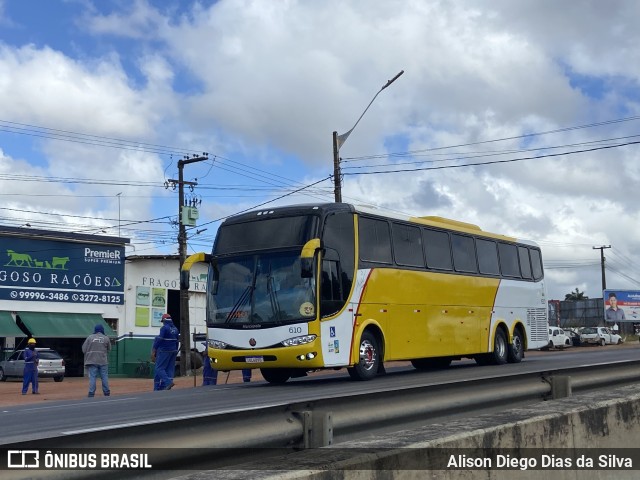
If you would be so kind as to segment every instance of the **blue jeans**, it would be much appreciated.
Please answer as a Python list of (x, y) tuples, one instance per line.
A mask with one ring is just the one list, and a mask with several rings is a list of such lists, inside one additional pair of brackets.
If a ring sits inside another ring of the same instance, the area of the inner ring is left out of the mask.
[(108, 381), (108, 365), (87, 365), (89, 372), (89, 391), (88, 393), (90, 397), (94, 396), (96, 389), (96, 377), (99, 375), (101, 379), (103, 393), (106, 397), (110, 395), (110, 391)]

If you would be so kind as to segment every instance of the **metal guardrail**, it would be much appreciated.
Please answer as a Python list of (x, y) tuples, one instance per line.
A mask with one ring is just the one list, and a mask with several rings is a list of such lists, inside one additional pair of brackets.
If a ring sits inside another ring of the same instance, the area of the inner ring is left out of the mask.
[(211, 454), (204, 459), (198, 457), (209, 449), (232, 452), (232, 455), (220, 455), (220, 466), (236, 464), (251, 457), (253, 449), (318, 447), (362, 436), (380, 429), (397, 427), (405, 423), (420, 421), (433, 421), (449, 416), (479, 412), (488, 408), (503, 410), (518, 405), (569, 395), (573, 392), (578, 392), (637, 382), (640, 378), (640, 361), (626, 361), (612, 364), (556, 369), (550, 371), (509, 375), (499, 378), (487, 378), (383, 391), (375, 393), (355, 394), (239, 411), (223, 414), (204, 414), (178, 418), (162, 423), (144, 424), (115, 426), (101, 430), (67, 432), (61, 437), (29, 441), (27, 445), (2, 445), (9, 448), (122, 448), (162, 448), (167, 446), (167, 438), (181, 449), (175, 451), (180, 458), (165, 457), (167, 465), (185, 461), (185, 454), (192, 463), (205, 460), (211, 469)]

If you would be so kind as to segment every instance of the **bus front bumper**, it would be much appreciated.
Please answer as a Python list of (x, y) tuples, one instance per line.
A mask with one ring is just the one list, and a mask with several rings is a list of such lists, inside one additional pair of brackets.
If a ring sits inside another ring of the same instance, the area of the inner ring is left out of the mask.
[(251, 368), (298, 368), (308, 370), (318, 369), (324, 367), (319, 340), (310, 343), (296, 346), (266, 349), (246, 350), (216, 349), (209, 347), (208, 354), (211, 359), (213, 368), (220, 370), (233, 370)]

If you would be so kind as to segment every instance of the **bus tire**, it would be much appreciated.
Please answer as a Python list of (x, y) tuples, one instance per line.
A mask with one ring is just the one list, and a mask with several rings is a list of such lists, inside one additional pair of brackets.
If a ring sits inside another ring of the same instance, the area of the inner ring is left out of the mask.
[(415, 369), (419, 370), (423, 370), (442, 369), (446, 368), (450, 365), (452, 360), (449, 358), (423, 358), (419, 359), (415, 359), (411, 360), (411, 363)]
[(352, 379), (361, 381), (373, 379), (377, 374), (380, 366), (380, 351), (377, 340), (373, 334), (367, 330), (363, 332), (360, 340), (359, 355), (359, 361), (354, 367), (348, 368), (348, 372)]
[(289, 369), (262, 368), (261, 368), (260, 370), (263, 377), (268, 383), (277, 384), (283, 384), (287, 382), (291, 376), (291, 373)]
[(507, 363), (508, 357), (508, 346), (507, 342), (506, 337), (502, 329), (497, 329), (495, 334), (494, 343), (494, 347), (493, 352), (490, 353), (491, 364), (497, 365), (501, 365)]
[(508, 350), (507, 361), (510, 363), (520, 363), (524, 356), (524, 340), (521, 333), (520, 329), (516, 328), (514, 332), (513, 337), (512, 343), (508, 346)]

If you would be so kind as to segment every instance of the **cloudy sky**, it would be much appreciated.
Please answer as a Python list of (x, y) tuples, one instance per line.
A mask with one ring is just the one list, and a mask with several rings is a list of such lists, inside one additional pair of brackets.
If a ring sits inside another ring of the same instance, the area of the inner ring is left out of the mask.
[[(577, 287), (591, 297), (602, 296), (599, 246), (605, 246), (607, 288), (640, 289), (639, 141), (640, 5), (637, 1), (475, 0), (440, 1), (432, 0), (221, 0), (217, 1), (103, 0), (0, 0), (0, 222), (6, 225), (125, 236), (133, 239), (129, 254), (177, 253), (176, 233), (177, 193), (167, 180), (176, 179), (178, 159), (207, 152), (209, 160), (185, 166), (185, 179), (198, 183), (187, 199), (201, 201), (199, 227), (190, 231), (189, 252), (209, 250), (221, 218), (258, 206), (333, 201), (332, 131), (347, 132), (379, 91), (377, 97), (340, 150), (344, 201), (374, 205), (385, 211), (417, 215), (439, 215), (476, 224), (486, 230), (531, 239), (542, 245), (550, 298), (560, 298)], [(401, 70), (405, 73), (380, 93), (380, 89)]]

